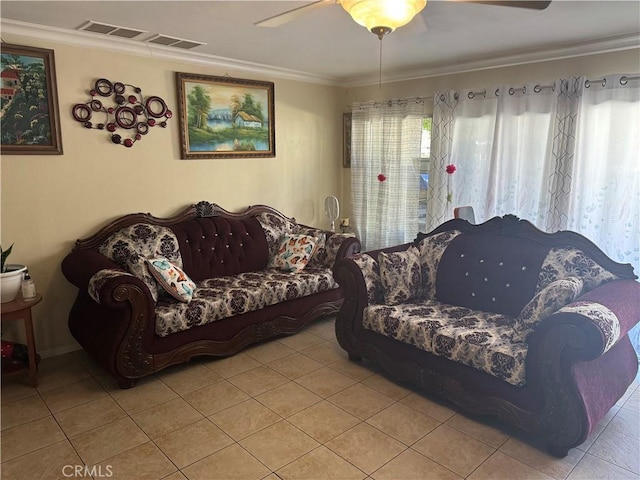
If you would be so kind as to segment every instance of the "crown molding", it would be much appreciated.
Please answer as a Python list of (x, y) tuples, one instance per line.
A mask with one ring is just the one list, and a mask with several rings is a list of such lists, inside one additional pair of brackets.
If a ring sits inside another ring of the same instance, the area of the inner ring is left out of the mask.
[[(350, 88), (377, 85), (379, 80), (377, 73), (364, 76), (345, 78), (325, 76), (262, 64), (188, 51), (127, 39), (40, 25), (0, 18), (0, 27), (3, 33), (28, 37), (76, 46), (100, 49), (128, 54), (243, 71), (269, 77), (317, 84)], [(549, 48), (535, 49), (477, 58), (460, 60), (453, 63), (445, 63), (385, 74), (382, 80), (383, 84), (506, 67), (640, 48), (640, 34), (632, 33), (584, 42), (561, 45)]]
[[(571, 58), (632, 49), (640, 49), (640, 34), (632, 33), (585, 42), (581, 42), (561, 45), (550, 48), (527, 50), (479, 58), (467, 59), (455, 62), (408, 70), (393, 72), (383, 76), (382, 84), (404, 81), (416, 80), (433, 77), (499, 68)], [(349, 88), (378, 85), (379, 81), (378, 74), (344, 79), (342, 85)]]
[(160, 45), (156, 45), (136, 40), (107, 36), (87, 32), (71, 30), (5, 19), (0, 19), (0, 29), (5, 34), (11, 34), (75, 46), (93, 48), (139, 56), (143, 56), (172, 61), (177, 61), (243, 71), (269, 77), (326, 85), (335, 86), (340, 85), (340, 79), (336, 77), (329, 77), (262, 64), (177, 49)]

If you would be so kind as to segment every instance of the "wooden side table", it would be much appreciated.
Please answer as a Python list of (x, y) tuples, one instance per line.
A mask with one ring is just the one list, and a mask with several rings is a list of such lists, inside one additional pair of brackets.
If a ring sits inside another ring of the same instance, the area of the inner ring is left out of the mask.
[(3, 368), (2, 376), (13, 376), (28, 370), (29, 378), (33, 387), (37, 387), (37, 359), (38, 357), (36, 349), (31, 310), (32, 307), (42, 301), (42, 296), (38, 293), (35, 298), (26, 299), (22, 298), (20, 291), (15, 300), (1, 304), (0, 318), (2, 323), (9, 321), (22, 319), (24, 322), (28, 352), (29, 366), (13, 371), (5, 372)]

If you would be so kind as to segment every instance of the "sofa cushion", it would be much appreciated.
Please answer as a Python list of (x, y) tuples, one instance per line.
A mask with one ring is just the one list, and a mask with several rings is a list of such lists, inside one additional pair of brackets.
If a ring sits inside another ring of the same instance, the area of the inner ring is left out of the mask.
[(185, 274), (183, 270), (173, 264), (163, 257), (156, 257), (147, 260), (148, 267), (149, 271), (163, 289), (167, 293), (179, 301), (187, 303), (192, 300), (193, 292), (196, 287), (195, 283)]
[(514, 328), (519, 335), (523, 342), (529, 332), (530, 333), (537, 323), (566, 305), (570, 304), (581, 294), (583, 287), (583, 281), (577, 277), (569, 277), (554, 281), (538, 292), (522, 310), (515, 320)]
[(282, 236), (293, 232), (296, 224), (275, 214), (268, 212), (263, 212), (256, 217), (257, 220), (263, 228), (267, 242), (269, 253), (269, 261), (276, 255), (280, 245), (280, 241)]
[(383, 289), (380, 277), (379, 265), (378, 262), (369, 255), (364, 253), (360, 253), (353, 256), (352, 259), (362, 272), (367, 293), (367, 304), (380, 304), (384, 302)]
[(598, 264), (579, 249), (570, 247), (564, 247), (560, 248), (554, 248), (550, 250), (544, 260), (540, 270), (537, 291), (541, 290), (551, 283), (557, 280), (570, 277), (577, 277), (581, 278), (584, 284), (583, 291), (585, 293), (606, 282), (619, 278)]
[(477, 369), (517, 386), (525, 385), (526, 379), (525, 363), (528, 347), (526, 343), (514, 340), (513, 318), (506, 315), (479, 311), (429, 300), (417, 303), (397, 305), (371, 305), (365, 308), (363, 318), (363, 327), (399, 341), (410, 344), (418, 348)]
[(451, 241), (462, 232), (454, 230), (444, 232), (424, 238), (419, 242), (418, 247), (420, 254), (422, 277), (422, 293), (425, 298), (433, 300), (436, 298), (436, 281), (438, 268), (443, 254)]
[(406, 302), (412, 299), (419, 297), (421, 292), (421, 273), (420, 258), (418, 249), (413, 246), (404, 251), (388, 253), (384, 252), (380, 252), (378, 256), (379, 270), (386, 304), (391, 305), (395, 305)]
[(158, 291), (156, 281), (147, 268), (146, 259), (158, 256), (163, 256), (178, 267), (182, 267), (182, 259), (177, 238), (171, 229), (161, 226), (139, 223), (121, 229), (106, 239), (98, 248), (99, 252), (133, 275), (141, 279), (148, 287), (154, 300), (158, 300)]
[(471, 234), (460, 234), (451, 240), (443, 255), (438, 267), (436, 283), (436, 298), (445, 303), (467, 307), (474, 310), (500, 313), (514, 317), (518, 315), (522, 309), (534, 296), (541, 266), (550, 249), (548, 246), (524, 239), (492, 234), (475, 235)]
[(298, 272), (304, 269), (308, 263), (316, 248), (316, 238), (308, 235), (285, 234), (281, 239), (279, 248), (276, 254), (271, 261), (269, 266), (275, 268), (290, 272)]
[(249, 272), (231, 276), (220, 277), (198, 282), (191, 302), (187, 304), (161, 299), (156, 306), (156, 334), (162, 337), (222, 319), (261, 309), (267, 306), (321, 292), (339, 287), (334, 280), (331, 270), (309, 267), (294, 275), (275, 269), (268, 269), (258, 272)]
[(296, 225), (293, 230), (293, 233), (301, 235), (307, 235), (312, 237), (315, 239), (316, 247), (307, 265), (320, 267), (325, 266), (319, 253), (325, 249), (327, 233), (323, 230), (301, 225)]

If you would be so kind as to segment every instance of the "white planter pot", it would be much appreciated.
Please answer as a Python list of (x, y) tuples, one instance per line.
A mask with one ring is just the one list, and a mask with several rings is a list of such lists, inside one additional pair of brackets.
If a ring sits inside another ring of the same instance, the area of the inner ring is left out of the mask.
[(7, 264), (7, 272), (0, 273), (0, 283), (1, 291), (0, 293), (1, 303), (5, 303), (13, 301), (16, 297), (21, 287), (21, 283), (24, 273), (27, 269), (26, 265), (12, 264)]

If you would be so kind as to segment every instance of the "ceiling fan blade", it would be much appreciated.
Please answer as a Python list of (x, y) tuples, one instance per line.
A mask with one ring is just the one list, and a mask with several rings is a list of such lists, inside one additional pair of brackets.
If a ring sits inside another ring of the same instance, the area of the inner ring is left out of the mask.
[(488, 0), (453, 0), (463, 3), (474, 3), (490, 5), (510, 7), (514, 7), (538, 10), (543, 10), (547, 8), (551, 2), (551, 0), (545, 0), (547, 1), (539, 0), (496, 0), (492, 1)]
[(284, 12), (267, 18), (254, 23), (254, 25), (262, 27), (278, 27), (294, 20), (299, 17), (308, 13), (318, 8), (337, 3), (336, 0), (318, 0), (313, 2)]

